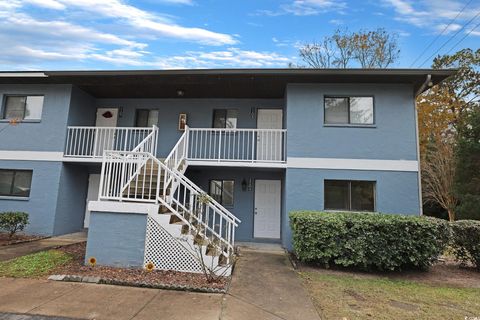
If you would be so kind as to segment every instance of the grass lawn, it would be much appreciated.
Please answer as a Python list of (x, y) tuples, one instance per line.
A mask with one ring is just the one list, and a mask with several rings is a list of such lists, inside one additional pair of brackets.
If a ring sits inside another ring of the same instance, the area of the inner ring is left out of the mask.
[(480, 288), (465, 288), (434, 286), (417, 282), (382, 278), (360, 278), (351, 276), (309, 271), (299, 273), (309, 291), (322, 319), (328, 320), (333, 319), (347, 320), (354, 319), (465, 319), (465, 317), (480, 317)]
[(19, 257), (8, 261), (0, 262), (0, 276), (11, 277), (37, 277), (45, 275), (59, 266), (67, 263), (72, 260), (72, 256), (59, 250), (48, 250)]

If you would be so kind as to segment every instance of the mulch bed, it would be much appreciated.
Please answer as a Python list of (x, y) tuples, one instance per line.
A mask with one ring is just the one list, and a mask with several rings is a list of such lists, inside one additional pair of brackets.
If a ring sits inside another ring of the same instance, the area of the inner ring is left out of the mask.
[(34, 235), (16, 234), (11, 238), (10, 238), (8, 233), (2, 232), (0, 232), (0, 246), (4, 246), (9, 245), (16, 244), (33, 241), (40, 240), (48, 237), (44, 236)]
[(150, 272), (140, 268), (121, 268), (102, 266), (97, 265), (93, 267), (84, 265), (85, 249), (87, 243), (80, 243), (62, 247), (58, 249), (72, 255), (74, 259), (69, 263), (53, 270), (50, 274), (57, 274), (99, 277), (107, 283), (146, 287), (161, 287), (182, 288), (182, 290), (203, 291), (210, 289), (222, 290), (226, 290), (230, 279), (229, 277), (221, 277), (217, 282), (208, 282), (203, 274), (180, 272), (155, 270)]

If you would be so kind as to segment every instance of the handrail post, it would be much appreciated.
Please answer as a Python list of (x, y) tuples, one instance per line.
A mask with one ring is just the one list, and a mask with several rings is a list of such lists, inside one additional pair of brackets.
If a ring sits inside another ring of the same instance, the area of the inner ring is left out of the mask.
[(96, 157), (97, 153), (97, 145), (99, 142), (98, 131), (98, 127), (95, 127), (94, 134), (93, 142), (94, 144), (92, 157)]
[(217, 161), (220, 162), (221, 154), (221, 144), (222, 133), (223, 132), (219, 131), (219, 142), (218, 147), (219, 145), (218, 153), (218, 157)]
[(125, 131), (124, 142), (124, 147), (123, 151), (128, 151), (127, 149), (127, 145), (129, 134), (130, 129), (126, 129)]
[[(120, 176), (120, 186), (122, 186), (118, 188), (120, 193), (119, 196), (120, 200), (118, 201), (122, 202), (123, 200), (123, 190), (122, 190), (124, 177), (125, 165), (126, 161), (126, 157), (123, 157), (122, 162), (122, 166)], [(119, 181), (115, 182), (118, 183), (118, 182)]]
[(188, 125), (185, 125), (185, 133), (184, 148), (184, 152), (183, 152), (185, 160), (186, 159), (188, 159), (189, 141), (189, 129)]
[(259, 136), (259, 132), (257, 131), (252, 131), (252, 149), (251, 158), (252, 163), (255, 162), (256, 155), (255, 154), (255, 145), (257, 141), (258, 143)]
[(99, 186), (98, 199), (96, 200), (100, 200), (103, 194), (104, 184), (104, 180), (106, 163), (106, 159), (105, 152), (102, 157), (102, 165), (100, 179)]
[(153, 137), (153, 143), (152, 152), (155, 157), (157, 156), (157, 152), (158, 136), (158, 127), (155, 125), (151, 126), (153, 127), (154, 136)]

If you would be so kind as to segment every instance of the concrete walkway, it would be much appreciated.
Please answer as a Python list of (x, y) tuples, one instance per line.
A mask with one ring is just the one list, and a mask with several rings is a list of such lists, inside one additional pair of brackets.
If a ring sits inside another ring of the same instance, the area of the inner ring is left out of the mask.
[(190, 320), (258, 320), (297, 320), (319, 320), (318, 316), (300, 281), (292, 269), (285, 254), (278, 252), (243, 251), (235, 270), (229, 293), (224, 295), (196, 293), (80, 283), (59, 282), (44, 280), (0, 278), (0, 319), (18, 320), (22, 319), (45, 319), (27, 317), (34, 315), (70, 318), (77, 319), (112, 319), (119, 320), (128, 319), (145, 320), (149, 319)]
[(251, 251), (247, 248), (242, 248), (240, 258), (236, 265), (233, 278), (229, 292), (225, 297), (224, 306), (221, 319), (235, 320), (239, 319), (292, 320), (316, 320), (320, 319), (312, 302), (286, 256), (284, 252), (266, 247)]
[(55, 247), (67, 245), (87, 241), (87, 236), (86, 232), (78, 232), (76, 233), (68, 234), (60, 236), (48, 238), (46, 239), (28, 242), (5, 246), (0, 246), (0, 261), (10, 260), (11, 259), (28, 254), (50, 249)]

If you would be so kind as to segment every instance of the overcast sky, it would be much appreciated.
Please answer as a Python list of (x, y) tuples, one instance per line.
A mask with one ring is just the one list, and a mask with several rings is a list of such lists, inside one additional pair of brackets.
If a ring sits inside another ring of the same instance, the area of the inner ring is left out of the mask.
[[(442, 54), (467, 47), (478, 49), (480, 45), (480, 0), (411, 0), (369, 0), (365, 1), (317, 0), (144, 0), (0, 0), (0, 70), (126, 69), (218, 68), (257, 67), (287, 67), (289, 62), (296, 62), (299, 45), (332, 34), (336, 28), (347, 28), (351, 31), (381, 27), (398, 34), (401, 51), (400, 61), (392, 67), (410, 67), (417, 58), (413, 67), (430, 67), (431, 55), (438, 52)], [(430, 42), (436, 38), (467, 4), (466, 8), (436, 41), (421, 59), (417, 59)]]

